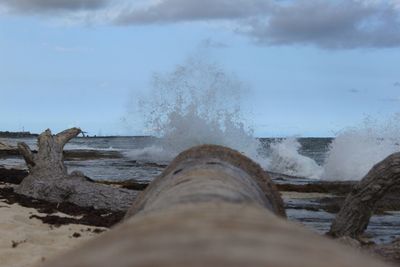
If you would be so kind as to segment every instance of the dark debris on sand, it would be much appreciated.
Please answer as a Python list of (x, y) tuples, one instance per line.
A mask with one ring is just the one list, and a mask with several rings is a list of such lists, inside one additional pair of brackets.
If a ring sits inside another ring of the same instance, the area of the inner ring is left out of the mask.
[[(91, 208), (82, 207), (69, 203), (59, 203), (57, 204), (35, 199), (21, 195), (15, 193), (13, 189), (13, 188), (7, 187), (3, 188), (0, 188), (0, 198), (4, 199), (4, 202), (8, 204), (14, 204), (16, 203), (24, 207), (33, 208), (37, 210), (41, 213), (47, 214), (43, 216), (33, 215), (29, 218), (35, 218), (40, 220), (44, 223), (58, 227), (57, 226), (68, 224), (81, 224), (90, 226), (103, 227), (109, 228), (122, 220), (124, 216), (124, 212), (116, 212), (105, 210), (98, 210)], [(60, 212), (72, 216), (80, 216), (80, 218), (76, 218), (62, 217), (55, 215), (56, 212)]]
[(20, 184), (24, 178), (28, 175), (28, 171), (27, 170), (13, 169), (9, 169), (1, 167), (0, 168), (0, 182), (8, 183), (13, 184)]
[(12, 240), (12, 242), (11, 247), (14, 248), (15, 248), (21, 244), (26, 242), (26, 240), (16, 241)]
[(81, 237), (81, 234), (77, 232), (74, 232), (72, 236), (72, 237), (77, 238)]

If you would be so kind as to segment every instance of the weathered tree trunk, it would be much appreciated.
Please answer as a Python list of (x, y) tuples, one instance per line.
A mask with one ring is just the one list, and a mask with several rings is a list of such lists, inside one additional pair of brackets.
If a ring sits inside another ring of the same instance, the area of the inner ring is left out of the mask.
[(50, 130), (47, 130), (38, 136), (38, 153), (33, 153), (25, 143), (19, 143), (18, 146), (20, 152), (23, 156), (29, 169), (29, 174), (16, 189), (17, 193), (40, 199), (58, 203), (63, 202), (69, 202), (86, 207), (93, 207), (97, 209), (105, 209), (119, 211), (125, 211), (130, 207), (137, 195), (137, 191), (122, 189), (94, 183), (89, 181), (79, 172), (68, 173), (63, 161), (63, 148), (67, 142), (78, 135), (82, 131), (77, 128), (72, 128), (64, 131), (56, 135), (52, 135)]
[(124, 222), (108, 232), (61, 257), (56, 258), (44, 264), (47, 267), (55, 266), (60, 267), (149, 267), (202, 267), (207, 266), (224, 267), (228, 266), (241, 267), (348, 267), (352, 266), (375, 267), (382, 267), (386, 265), (368, 257), (360, 256), (357, 251), (342, 246), (331, 240), (318, 236), (299, 226), (286, 221), (281, 198), (268, 176), (259, 166), (239, 153), (226, 148), (214, 146), (202, 146), (188, 150), (177, 157), (171, 164), (140, 196), (129, 211)]
[(375, 205), (385, 194), (392, 187), (400, 184), (400, 153), (394, 153), (382, 161), (376, 164), (360, 182), (354, 186), (353, 190), (348, 195), (341, 209), (334, 220), (328, 234), (334, 237), (349, 236), (353, 238), (358, 238), (366, 229), (375, 207)]
[(274, 213), (286, 218), (283, 202), (278, 191), (266, 172), (257, 164), (233, 150), (227, 148), (215, 146), (203, 146), (192, 149), (180, 154), (167, 168), (162, 175), (155, 179), (144, 192), (146, 193), (141, 194), (131, 209), (127, 212), (127, 217), (131, 216), (144, 210), (161, 210), (181, 204), (208, 202), (219, 202), (242, 203), (256, 204), (268, 209)]

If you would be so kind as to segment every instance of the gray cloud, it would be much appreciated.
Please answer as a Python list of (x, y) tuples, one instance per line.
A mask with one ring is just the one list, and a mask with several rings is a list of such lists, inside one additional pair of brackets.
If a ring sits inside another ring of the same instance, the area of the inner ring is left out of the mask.
[(0, 0), (0, 6), (7, 8), (10, 12), (24, 14), (36, 14), (52, 12), (63, 12), (68, 11), (87, 10), (91, 10), (98, 9), (105, 6), (109, 0)]
[(377, 0), (373, 1), (365, 0), (338, 0), (334, 1), (320, 0), (300, 0), (294, 1), (284, 0), (278, 1), (266, 0), (162, 0), (146, 8), (125, 10), (115, 19), (115, 23), (125, 25), (137, 25), (157, 23), (171, 23), (187, 21), (196, 21), (227, 20), (233, 22), (236, 28), (236, 32), (247, 35), (254, 39), (257, 43), (267, 45), (291, 45), (295, 44), (310, 45), (331, 49), (348, 49), (362, 47), (395, 47), (400, 46), (400, 26), (399, 3), (394, 0), (384, 1)]
[(123, 11), (116, 20), (117, 23), (122, 24), (138, 24), (161, 23), (167, 23), (187, 21), (216, 20), (226, 19), (235, 20), (256, 15), (261, 15), (275, 7), (270, 0), (161, 0), (157, 4), (141, 9), (134, 9)]
[(286, 45), (299, 44), (314, 45), (325, 48), (343, 48), (347, 49), (361, 47), (391, 47), (400, 46), (400, 29), (399, 12), (394, 5), (387, 3), (366, 4), (359, 1), (323, 1), (319, 0), (309, 1), (304, 0), (288, 6), (278, 8), (266, 21), (257, 19), (249, 24), (250, 28), (246, 33), (255, 38), (260, 43), (272, 45)]
[(392, 85), (395, 87), (400, 87), (400, 82), (396, 82)]
[(155, 1), (145, 0), (130, 1), (124, 0), (0, 0), (0, 9), (5, 7), (11, 12), (23, 14), (58, 14), (64, 12), (68, 13), (84, 10), (89, 11), (82, 17), (72, 15), (72, 19), (83, 19), (84, 22), (107, 23), (124, 25), (166, 24), (170, 23), (203, 21), (228, 22), (229, 29), (237, 33), (250, 37), (257, 43), (263, 45), (311, 45), (328, 49), (379, 48), (400, 47), (400, 0), (159, 0)]

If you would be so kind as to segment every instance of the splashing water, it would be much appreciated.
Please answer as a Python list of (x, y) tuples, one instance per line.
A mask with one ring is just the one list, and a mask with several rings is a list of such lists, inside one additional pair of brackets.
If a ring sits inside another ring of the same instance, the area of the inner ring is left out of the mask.
[(296, 176), (317, 179), (321, 177), (322, 171), (322, 167), (317, 164), (314, 160), (299, 153), (301, 145), (296, 138), (287, 138), (280, 141), (271, 144), (271, 150), (268, 157), (268, 170), (279, 173)]
[(345, 129), (337, 135), (329, 146), (328, 151), (323, 166), (318, 165), (314, 160), (300, 154), (299, 150), (301, 146), (297, 140), (292, 138), (285, 139), (281, 141), (271, 145), (271, 151), (269, 155), (269, 160), (268, 169), (277, 172), (297, 176), (328, 180), (361, 180), (373, 166), (391, 154), (400, 151), (400, 113), (390, 117), (385, 121), (379, 122), (370, 118), (366, 118), (360, 126)]
[(267, 152), (263, 151), (260, 141), (254, 138), (252, 129), (245, 122), (242, 115), (240, 99), (246, 88), (234, 75), (226, 72), (218, 65), (199, 59), (190, 59), (167, 74), (155, 74), (152, 81), (152, 90), (149, 98), (142, 100), (142, 113), (145, 114), (146, 124), (151, 134), (159, 137), (158, 142), (151, 146), (140, 150), (131, 151), (131, 156), (136, 159), (150, 161), (168, 161), (184, 150), (196, 145), (207, 144), (214, 144), (227, 146), (237, 150), (261, 164), (265, 169), (275, 172), (303, 177), (332, 180), (357, 180), (363, 177), (372, 166), (390, 154), (399, 150), (400, 136), (399, 114), (384, 123), (377, 123), (369, 119), (361, 126), (342, 131), (331, 144), (324, 165), (320, 166), (314, 160), (299, 153), (301, 145), (296, 138), (288, 138), (272, 143)]
[(146, 125), (152, 134), (160, 137), (159, 144), (163, 150), (162, 154), (166, 157), (172, 158), (182, 151), (196, 145), (207, 144), (214, 144), (227, 146), (235, 149), (253, 158), (258, 157), (259, 141), (253, 137), (252, 129), (246, 126), (241, 114), (240, 99), (246, 87), (232, 74), (229, 74), (216, 64), (197, 59), (189, 59), (185, 64), (177, 66), (173, 72), (164, 75), (160, 74), (153, 75), (152, 90), (149, 98), (142, 101), (141, 106), (146, 118)]
[(254, 137), (252, 129), (246, 125), (242, 115), (241, 104), (241, 97), (246, 88), (233, 74), (229, 74), (216, 64), (198, 59), (189, 59), (185, 64), (177, 66), (172, 73), (154, 75), (150, 97), (141, 101), (142, 111), (146, 118), (146, 124), (151, 134), (159, 137), (159, 144), (140, 150), (132, 151), (130, 155), (136, 159), (151, 160), (170, 160), (182, 151), (196, 145), (207, 144), (216, 144), (230, 147), (239, 151), (261, 164), (265, 168), (272, 171), (293, 175), (315, 178), (320, 175), (321, 168), (311, 159), (299, 154), (300, 145), (296, 139), (289, 139), (274, 143), (270, 146), (269, 153), (262, 153), (262, 147), (260, 141)]
[(361, 126), (350, 128), (340, 132), (331, 144), (324, 166), (324, 170), (321, 176), (322, 179), (333, 180), (358, 180), (365, 176), (370, 169), (377, 163), (392, 153), (399, 151), (400, 137), (400, 114), (396, 114), (386, 121), (379, 123), (371, 119), (367, 118)]

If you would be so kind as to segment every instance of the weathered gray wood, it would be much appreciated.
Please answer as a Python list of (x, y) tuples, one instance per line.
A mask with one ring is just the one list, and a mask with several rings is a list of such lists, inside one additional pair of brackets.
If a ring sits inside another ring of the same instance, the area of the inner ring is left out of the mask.
[(10, 150), (14, 148), (9, 145), (1, 142), (0, 143), (0, 150)]
[(235, 203), (255, 203), (266, 208), (279, 215), (285, 217), (285, 212), (280, 194), (266, 172), (257, 164), (241, 154), (233, 150), (223, 147), (207, 145), (201, 147), (197, 147), (188, 150), (178, 156), (166, 169), (160, 176), (156, 178), (139, 198), (128, 212), (127, 217), (131, 216), (143, 210), (162, 210), (168, 207), (173, 207), (178, 204), (183, 203), (183, 204), (204, 202), (216, 202), (221, 201)]
[(225, 267), (348, 267), (352, 266), (375, 267), (387, 266), (376, 260), (360, 254), (356, 251), (313, 233), (297, 225), (283, 220), (284, 212), (281, 198), (267, 175), (258, 165), (236, 152), (226, 148), (214, 146), (201, 146), (189, 150), (179, 155), (163, 173), (142, 193), (128, 213), (124, 222), (110, 231), (66, 254), (44, 263), (44, 267), (150, 267), (202, 267), (206, 266)]
[(349, 236), (353, 238), (358, 238), (366, 229), (368, 225), (376, 204), (385, 194), (392, 187), (400, 184), (400, 153), (394, 153), (375, 165), (359, 183), (355, 185), (353, 189), (346, 198), (346, 199), (341, 209), (334, 220), (328, 234), (334, 237)]
[(18, 149), (20, 153), (23, 157), (27, 165), (29, 170), (31, 170), (33, 169), (35, 165), (35, 161), (33, 152), (30, 149), (28, 145), (22, 142), (20, 143), (18, 143)]
[(47, 130), (38, 136), (38, 149), (37, 153), (33, 153), (25, 143), (19, 143), (18, 147), (28, 166), (30, 173), (16, 189), (17, 193), (40, 199), (58, 203), (61, 202), (70, 202), (81, 206), (120, 211), (125, 211), (130, 207), (137, 195), (137, 191), (128, 190), (95, 183), (88, 181), (80, 172), (74, 172), (69, 175), (63, 160), (63, 148), (67, 142), (79, 134), (81, 130), (77, 128), (71, 128), (56, 135), (52, 135), (51, 131)]

